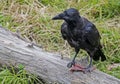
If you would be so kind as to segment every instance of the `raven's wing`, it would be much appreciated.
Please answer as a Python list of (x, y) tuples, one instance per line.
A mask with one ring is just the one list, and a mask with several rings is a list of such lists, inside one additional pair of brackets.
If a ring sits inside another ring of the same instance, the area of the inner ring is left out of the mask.
[(68, 38), (67, 36), (68, 30), (67, 32), (67, 27), (68, 27), (66, 22), (64, 22), (61, 26), (61, 33), (64, 40), (66, 40)]
[(100, 44), (100, 38), (101, 38), (99, 33), (94, 24), (89, 24), (91, 25), (87, 25), (85, 28), (85, 34), (86, 42), (90, 44), (92, 46), (99, 46)]

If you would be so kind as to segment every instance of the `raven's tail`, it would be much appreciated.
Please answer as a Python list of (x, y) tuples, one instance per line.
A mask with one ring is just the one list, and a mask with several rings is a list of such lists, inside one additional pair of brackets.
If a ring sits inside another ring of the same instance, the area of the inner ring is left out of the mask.
[(100, 58), (101, 56), (101, 61), (105, 61), (106, 59), (105, 55), (104, 54), (100, 48), (97, 49), (99, 50), (96, 50), (95, 54), (94, 52), (93, 60), (98, 61)]

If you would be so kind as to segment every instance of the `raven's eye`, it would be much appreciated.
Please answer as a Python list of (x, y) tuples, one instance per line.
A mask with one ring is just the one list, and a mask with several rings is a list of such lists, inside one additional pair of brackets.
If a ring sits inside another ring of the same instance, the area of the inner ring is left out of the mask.
[(71, 16), (75, 16), (75, 13), (73, 12), (70, 13)]
[(64, 12), (66, 16), (71, 16), (66, 12), (68, 11), (64, 11)]

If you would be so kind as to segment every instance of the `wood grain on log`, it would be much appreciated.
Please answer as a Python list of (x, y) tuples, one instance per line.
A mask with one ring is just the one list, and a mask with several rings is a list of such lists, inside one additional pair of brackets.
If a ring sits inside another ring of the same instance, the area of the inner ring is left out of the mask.
[(33, 47), (29, 47), (30, 43), (27, 42), (19, 38), (14, 34), (7, 30), (1, 27), (0, 28), (0, 63), (5, 64), (11, 65), (10, 64), (14, 65), (23, 64), (25, 66), (26, 70), (30, 71), (30, 72), (38, 75), (42, 78), (49, 82), (56, 82), (54, 81), (64, 84), (120, 84), (120, 80), (114, 77), (104, 73), (97, 70), (94, 70), (93, 72), (85, 74), (81, 72), (77, 72), (71, 73), (66, 66), (69, 61), (70, 60), (60, 59), (60, 56), (57, 54), (47, 52), (43, 50), (37, 46), (33, 45)]

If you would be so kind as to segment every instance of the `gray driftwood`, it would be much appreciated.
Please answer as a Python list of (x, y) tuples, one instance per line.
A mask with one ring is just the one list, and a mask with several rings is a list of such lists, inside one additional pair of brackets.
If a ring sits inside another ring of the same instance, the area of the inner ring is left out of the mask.
[(120, 80), (112, 76), (106, 74), (97, 70), (94, 70), (93, 72), (85, 74), (81, 72), (77, 72), (71, 73), (66, 66), (66, 65), (70, 60), (61, 59), (59, 55), (52, 53), (47, 52), (43, 50), (37, 46), (36, 45), (30, 46), (31, 45), (30, 43), (25, 41), (24, 39), (20, 39), (18, 35), (16, 34), (11, 33), (10, 31), (5, 29), (1, 27), (0, 28), (0, 63), (5, 64), (11, 65), (9, 64), (15, 65), (22, 64), (25, 66), (26, 70), (30, 71), (30, 72), (38, 75), (42, 78), (46, 80), (47, 82), (51, 83), (56, 81), (57, 82), (64, 84), (120, 84)]

